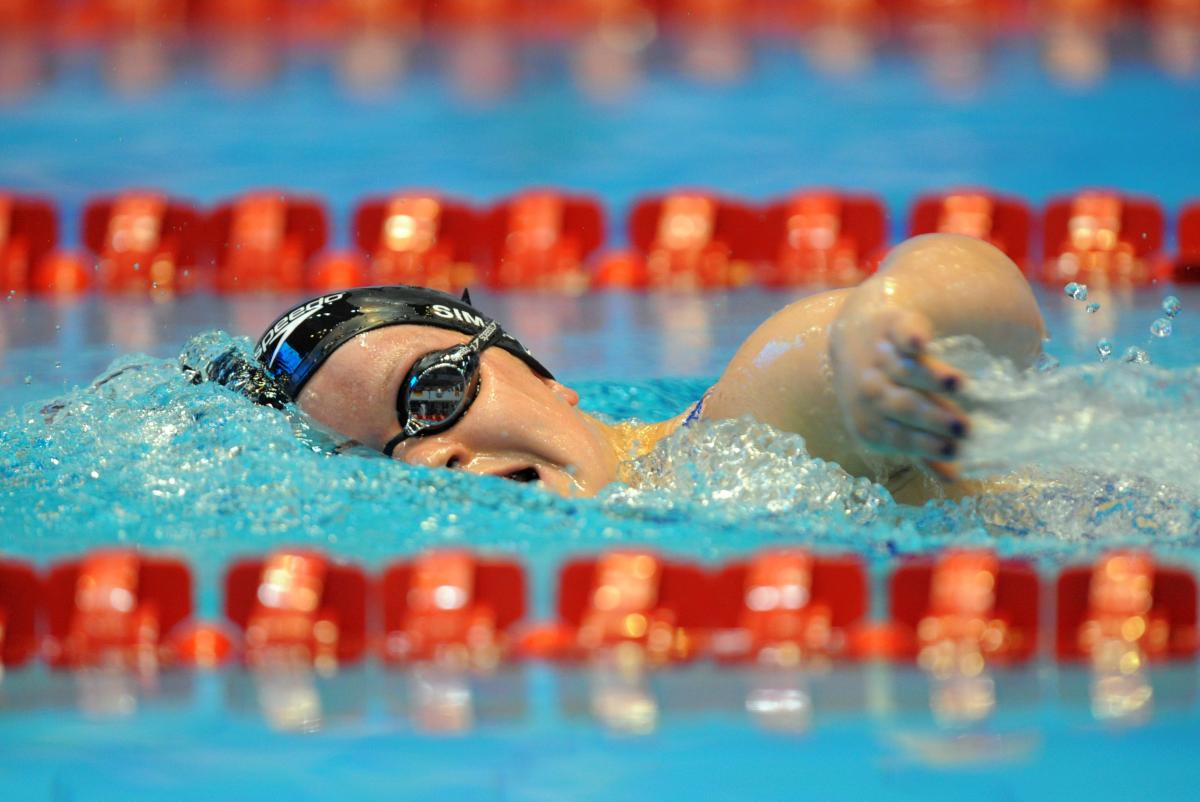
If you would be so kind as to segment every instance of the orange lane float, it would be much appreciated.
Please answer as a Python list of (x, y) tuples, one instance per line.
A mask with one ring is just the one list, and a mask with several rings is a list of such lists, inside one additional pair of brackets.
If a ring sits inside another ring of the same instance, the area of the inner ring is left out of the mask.
[(108, 36), (151, 35), (155, 36), (185, 34), (189, 19), (190, 0), (84, 0), (66, 5), (59, 15), (57, 23), (59, 37), (73, 42), (92, 41)]
[(1180, 212), (1178, 224), (1178, 254), (1174, 264), (1174, 280), (1178, 282), (1191, 283), (1200, 283), (1200, 201), (1187, 204)]
[(694, 290), (731, 288), (748, 284), (753, 276), (753, 262), (759, 249), (760, 221), (756, 212), (744, 204), (709, 193), (683, 191), (661, 196), (647, 197), (636, 202), (629, 215), (628, 230), (633, 253), (610, 256), (600, 265), (593, 283), (601, 287), (686, 289)]
[(1098, 668), (1130, 673), (1140, 668), (1143, 662), (1195, 657), (1197, 650), (1197, 586), (1194, 578), (1187, 570), (1157, 565), (1149, 553), (1129, 550), (1109, 553), (1092, 565), (1067, 569), (1060, 575), (1057, 585), (1057, 657), (1065, 661), (1089, 660)]
[(278, 34), (282, 27), (291, 22), (295, 4), (285, 0), (192, 0), (193, 6), (192, 15), (203, 28), (221, 31), (238, 31), (274, 28)]
[(868, 577), (861, 560), (852, 556), (815, 555), (803, 549), (775, 549), (756, 554), (748, 560), (727, 565), (712, 578), (710, 598), (714, 630), (709, 651), (719, 660), (755, 661), (777, 665), (795, 665), (814, 657), (854, 657), (855, 635), (866, 619), (869, 593)]
[(97, 258), (97, 279), (101, 289), (108, 292), (143, 293), (147, 292), (178, 293), (193, 289), (198, 285), (203, 216), (194, 206), (154, 192), (126, 192), (115, 196), (92, 199), (83, 212), (83, 242)]
[(316, 552), (297, 550), (276, 552), (263, 559), (250, 559), (237, 562), (227, 571), (225, 583), (225, 615), (244, 635), (243, 658), (252, 667), (312, 665), (323, 671), (334, 670), (338, 665), (355, 662), (363, 656), (367, 647), (368, 580), (364, 572), (355, 566), (335, 562)]
[(1162, 256), (1165, 222), (1161, 206), (1153, 199), (1132, 197), (1109, 191), (1086, 191), (1070, 197), (1052, 200), (1047, 206), (1043, 218), (1043, 279), (1048, 282), (1079, 281), (1090, 283), (1140, 285), (1168, 276), (1166, 263)]
[(655, 13), (657, 0), (560, 0), (554, 3), (546, 3), (541, 0), (519, 0), (520, 26), (523, 33), (532, 38), (542, 40), (557, 40), (596, 30), (615, 32), (638, 28), (652, 32), (655, 27)]
[(467, 204), (432, 193), (411, 192), (364, 200), (355, 210), (353, 221), (353, 240), (370, 262), (368, 274), (372, 282), (383, 284), (414, 284), (452, 292), (460, 291), (477, 278), (475, 269), (481, 226), (477, 212)]
[(305, 285), (308, 290), (325, 293), (348, 288), (371, 285), (368, 262), (363, 255), (356, 251), (343, 250), (319, 254), (314, 258), (306, 275)]
[(891, 658), (914, 661), (933, 674), (978, 674), (989, 664), (1020, 664), (1032, 659), (1037, 647), (1040, 583), (1033, 565), (1021, 560), (1000, 559), (992, 551), (951, 549), (935, 558), (920, 558), (901, 565), (892, 576), (889, 591), (890, 624), (894, 635)]
[(766, 250), (760, 255), (763, 265), (759, 278), (765, 286), (777, 288), (816, 283), (839, 286), (853, 286), (875, 271), (887, 241), (886, 213), (882, 201), (873, 196), (842, 194), (824, 191), (807, 191), (768, 205), (763, 226), (763, 240)]
[(8, 559), (0, 559), (0, 674), (5, 666), (20, 666), (34, 656), (38, 649), (38, 628), (37, 623), (41, 593), (41, 583), (34, 569), (25, 563)]
[(912, 208), (909, 225), (909, 234), (913, 236), (930, 233), (953, 233), (976, 237), (992, 244), (1009, 256), (1024, 272), (1028, 270), (1029, 250), (1033, 228), (1033, 215), (1028, 205), (1019, 199), (983, 191), (965, 189), (918, 197)]
[(552, 190), (534, 190), (520, 193), (498, 203), (486, 216), (483, 226), (487, 269), (484, 275), (488, 285), (495, 289), (549, 289), (578, 293), (587, 288), (588, 280), (585, 263), (603, 242), (605, 235), (604, 211), (599, 201), (590, 196), (564, 193)]
[(622, 550), (566, 563), (559, 574), (558, 623), (532, 630), (522, 643), (527, 654), (552, 659), (585, 659), (612, 654), (635, 657), (653, 665), (690, 660), (700, 652), (709, 625), (707, 577), (698, 566), (667, 559), (646, 551)]
[(395, 563), (385, 569), (381, 582), (384, 635), (382, 654), (384, 660), (391, 663), (432, 662), (445, 665), (489, 668), (512, 655), (513, 627), (524, 618), (526, 592), (524, 571), (516, 561), (485, 559), (466, 551), (444, 550), (428, 552), (411, 561)]
[(57, 244), (57, 214), (50, 202), (38, 198), (17, 196), (0, 191), (0, 292), (26, 292), (32, 288), (35, 269)]
[(78, 560), (54, 565), (46, 576), (44, 597), (49, 632), (44, 653), (48, 662), (55, 667), (72, 668), (103, 666), (151, 672), (176, 660), (172, 639), (178, 627), (192, 615), (192, 583), (190, 571), (182, 561), (142, 554), (133, 550), (118, 549), (95, 551)]
[(218, 206), (210, 215), (207, 226), (208, 245), (216, 257), (216, 290), (225, 293), (268, 291), (285, 292), (299, 290), (305, 286), (305, 271), (310, 258), (326, 244), (328, 227), (327, 214), (320, 200), (264, 191), (247, 194)]

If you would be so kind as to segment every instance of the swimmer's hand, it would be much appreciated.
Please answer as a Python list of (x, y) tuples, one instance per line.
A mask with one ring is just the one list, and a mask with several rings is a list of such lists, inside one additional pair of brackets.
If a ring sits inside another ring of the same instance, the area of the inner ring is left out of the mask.
[(832, 361), (834, 386), (847, 427), (865, 449), (875, 453), (905, 457), (920, 463), (945, 482), (959, 478), (955, 462), (962, 439), (969, 433), (969, 420), (954, 398), (962, 389), (966, 378), (960, 371), (926, 353), (933, 336), (933, 327), (927, 315), (901, 306), (868, 304), (839, 317), (833, 327), (830, 350)]

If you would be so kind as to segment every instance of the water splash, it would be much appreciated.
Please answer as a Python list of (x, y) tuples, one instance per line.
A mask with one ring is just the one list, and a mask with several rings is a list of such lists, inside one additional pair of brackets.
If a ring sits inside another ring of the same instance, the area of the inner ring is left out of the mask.
[[(1081, 545), (1130, 541), (1196, 543), (1200, 494), (1197, 456), (1182, 445), (1200, 440), (1200, 423), (1195, 418), (1200, 382), (1195, 370), (1165, 371), (1150, 366), (1117, 364), (1017, 374), (1002, 364), (953, 352), (972, 376), (968, 398), (975, 428), (962, 457), (970, 475), (1003, 480), (993, 494), (908, 508), (894, 503), (885, 489), (808, 455), (802, 438), (745, 420), (720, 421), (681, 430), (631, 467), (637, 481), (612, 486), (596, 499), (566, 499), (504, 480), (407, 466), (360, 448), (337, 454), (339, 440), (291, 406), (281, 410), (249, 404), (243, 396), (213, 382), (194, 384), (176, 361), (134, 356), (119, 359), (92, 384), (0, 416), (0, 517), (10, 532), (5, 549), (42, 558), (113, 542), (177, 546), (208, 575), (202, 587), (217, 588), (220, 568), (234, 555), (283, 543), (334, 547), (368, 562), (436, 544), (457, 543), (521, 553), (532, 563), (552, 564), (566, 554), (628, 542), (714, 558), (768, 544), (793, 543), (852, 549), (886, 560), (894, 553), (928, 550), (950, 542), (990, 543), (1007, 552), (1074, 553)], [(589, 409), (615, 418), (658, 419), (676, 414), (702, 394), (706, 381), (665, 379), (638, 383), (592, 382), (579, 386)], [(189, 358), (248, 348), (249, 342), (211, 333), (188, 344)]]
[(1088, 297), (1088, 289), (1087, 285), (1074, 282), (1070, 282), (1064, 286), (1064, 293), (1069, 297), (1078, 301), (1085, 301)]

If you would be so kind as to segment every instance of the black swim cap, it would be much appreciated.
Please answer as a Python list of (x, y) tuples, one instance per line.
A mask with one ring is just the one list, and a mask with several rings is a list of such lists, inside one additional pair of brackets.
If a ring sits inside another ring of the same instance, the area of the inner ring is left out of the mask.
[[(294, 400), (314, 373), (335, 350), (357, 335), (379, 328), (396, 325), (424, 325), (458, 331), (473, 337), (491, 321), (468, 303), (440, 291), (414, 286), (381, 286), (351, 289), (322, 296), (298, 305), (279, 317), (260, 338), (255, 347), (254, 356), (280, 383), (286, 393)], [(505, 332), (495, 345), (521, 359), (536, 373), (547, 378), (554, 378), (514, 337)]]

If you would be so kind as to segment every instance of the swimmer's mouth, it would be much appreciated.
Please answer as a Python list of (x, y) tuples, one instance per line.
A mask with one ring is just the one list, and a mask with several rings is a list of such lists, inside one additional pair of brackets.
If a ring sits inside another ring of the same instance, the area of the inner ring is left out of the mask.
[(504, 478), (512, 481), (526, 483), (537, 482), (541, 480), (540, 474), (536, 468), (532, 467), (520, 469), (503, 475)]

